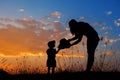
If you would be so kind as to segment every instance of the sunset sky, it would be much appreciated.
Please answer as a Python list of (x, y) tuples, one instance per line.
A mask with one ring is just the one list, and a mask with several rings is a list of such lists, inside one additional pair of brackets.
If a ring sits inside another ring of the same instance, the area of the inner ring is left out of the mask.
[[(98, 59), (103, 55), (102, 57), (106, 56), (105, 60), (109, 62), (111, 62), (108, 60), (113, 59), (111, 60), (112, 64), (114, 62), (117, 67), (117, 70), (120, 66), (120, 62), (116, 62), (120, 60), (120, 48), (119, 50), (120, 44), (120, 4), (119, 6), (120, 1), (118, 0), (63, 0), (65, 1), (59, 0), (8, 0), (0, 0), (0, 68), (2, 68), (8, 70), (16, 68), (21, 64), (24, 65), (20, 67), (25, 67), (26, 65), (28, 70), (28, 65), (35, 65), (32, 67), (38, 66), (40, 66), (36, 68), (40, 68), (43, 69), (40, 65), (42, 65), (42, 67), (46, 68), (46, 51), (48, 47), (47, 42), (51, 40), (56, 40), (56, 49), (59, 44), (59, 40), (63, 38), (69, 38), (73, 36), (69, 33), (69, 28), (68, 24), (69, 20), (73, 19), (73, 18), (77, 20), (78, 21), (83, 21), (87, 22), (92, 26), (93, 26), (98, 33), (100, 37), (103, 37), (103, 39), (99, 44), (96, 51), (96, 58)], [(82, 44), (84, 43), (86, 44), (86, 37), (83, 37), (82, 41), (78, 45), (74, 46), (69, 49), (61, 50), (57, 55), (58, 67), (63, 69), (64, 71), (63, 67), (67, 69), (69, 66), (74, 64), (77, 66), (73, 68), (79, 68), (76, 70), (80, 69), (79, 65), (82, 63), (84, 70), (85, 68), (85, 63), (87, 54), (86, 53), (86, 47), (87, 46)], [(38, 65), (39, 62), (35, 62), (36, 58), (39, 61), (43, 60), (45, 62), (42, 62)], [(67, 60), (63, 64), (63, 59)], [(13, 65), (13, 60), (16, 65)], [(73, 58), (72, 60), (71, 62), (71, 58)], [(30, 63), (32, 64), (27, 64)]]

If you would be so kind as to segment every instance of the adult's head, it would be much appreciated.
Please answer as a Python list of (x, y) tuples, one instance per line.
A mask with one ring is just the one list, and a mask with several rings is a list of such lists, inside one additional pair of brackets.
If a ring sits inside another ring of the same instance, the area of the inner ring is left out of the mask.
[(71, 19), (69, 22), (70, 32), (74, 35), (76, 31), (76, 29), (77, 21), (75, 19)]
[[(90, 25), (88, 23), (84, 22), (80, 21), (82, 22), (78, 22), (74, 19), (71, 19), (69, 22), (70, 32), (74, 35), (77, 33), (81, 33), (79, 32), (83, 30), (84, 31), (86, 29), (88, 29), (86, 27), (88, 27), (90, 27)], [(85, 26), (87, 26), (83, 28), (80, 27)], [(79, 29), (83, 29), (81, 30)]]

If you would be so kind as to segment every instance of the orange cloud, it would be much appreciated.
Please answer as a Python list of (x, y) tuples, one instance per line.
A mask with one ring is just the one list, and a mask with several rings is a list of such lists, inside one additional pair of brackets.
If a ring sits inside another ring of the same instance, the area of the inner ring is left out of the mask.
[[(0, 37), (1, 35), (0, 40), (0, 51), (1, 53), (9, 55), (13, 55), (20, 54), (20, 52), (25, 52), (38, 53), (42, 51), (44, 51), (44, 53), (47, 47), (47, 43), (48, 41), (53, 39), (57, 41), (58, 40), (59, 40), (65, 36), (66, 35), (68, 35), (65, 32), (66, 30), (64, 26), (58, 22), (51, 21), (47, 22), (43, 20), (42, 21), (36, 20), (28, 20), (16, 19), (12, 20), (14, 19), (4, 18), (0, 18)], [(61, 15), (59, 13), (58, 15), (58, 11), (57, 13), (53, 13), (52, 16), (55, 17), (57, 17)], [(64, 32), (64, 34), (60, 34), (62, 33)], [(56, 29), (56, 31), (53, 30)]]
[(105, 52), (102, 53), (108, 55), (112, 54), (113, 53), (109, 51), (105, 51)]

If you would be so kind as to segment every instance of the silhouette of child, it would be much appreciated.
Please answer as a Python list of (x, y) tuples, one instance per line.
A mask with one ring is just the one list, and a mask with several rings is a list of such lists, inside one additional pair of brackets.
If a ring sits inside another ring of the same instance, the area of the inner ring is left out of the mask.
[(82, 22), (78, 22), (74, 19), (73, 19), (69, 21), (69, 25), (71, 34), (72, 34), (75, 36), (67, 41), (71, 42), (69, 41), (75, 41), (70, 45), (72, 46), (78, 44), (81, 40), (83, 36), (83, 35), (87, 37), (87, 54), (88, 52), (87, 66), (86, 71), (89, 72), (93, 64), (94, 60), (94, 56), (95, 50), (97, 46), (100, 39), (99, 40), (98, 34), (95, 30), (95, 29), (92, 28), (88, 23)]
[(47, 62), (48, 71), (48, 75), (50, 75), (50, 70), (52, 67), (52, 75), (54, 75), (54, 71), (56, 66), (56, 58), (55, 60), (56, 55), (59, 51), (60, 49), (57, 50), (57, 52), (55, 48), (54, 50), (55, 44), (55, 40), (51, 41), (48, 42), (48, 47), (49, 47), (46, 52), (48, 57)]

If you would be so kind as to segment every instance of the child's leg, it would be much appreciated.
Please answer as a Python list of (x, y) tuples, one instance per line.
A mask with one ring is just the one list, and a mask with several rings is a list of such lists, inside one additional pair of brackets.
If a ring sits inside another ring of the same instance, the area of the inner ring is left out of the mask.
[(48, 67), (48, 74), (50, 74), (50, 67)]
[(54, 76), (54, 73), (55, 67), (52, 67), (52, 73)]
[(54, 73), (55, 67), (52, 67), (52, 77), (54, 80)]

